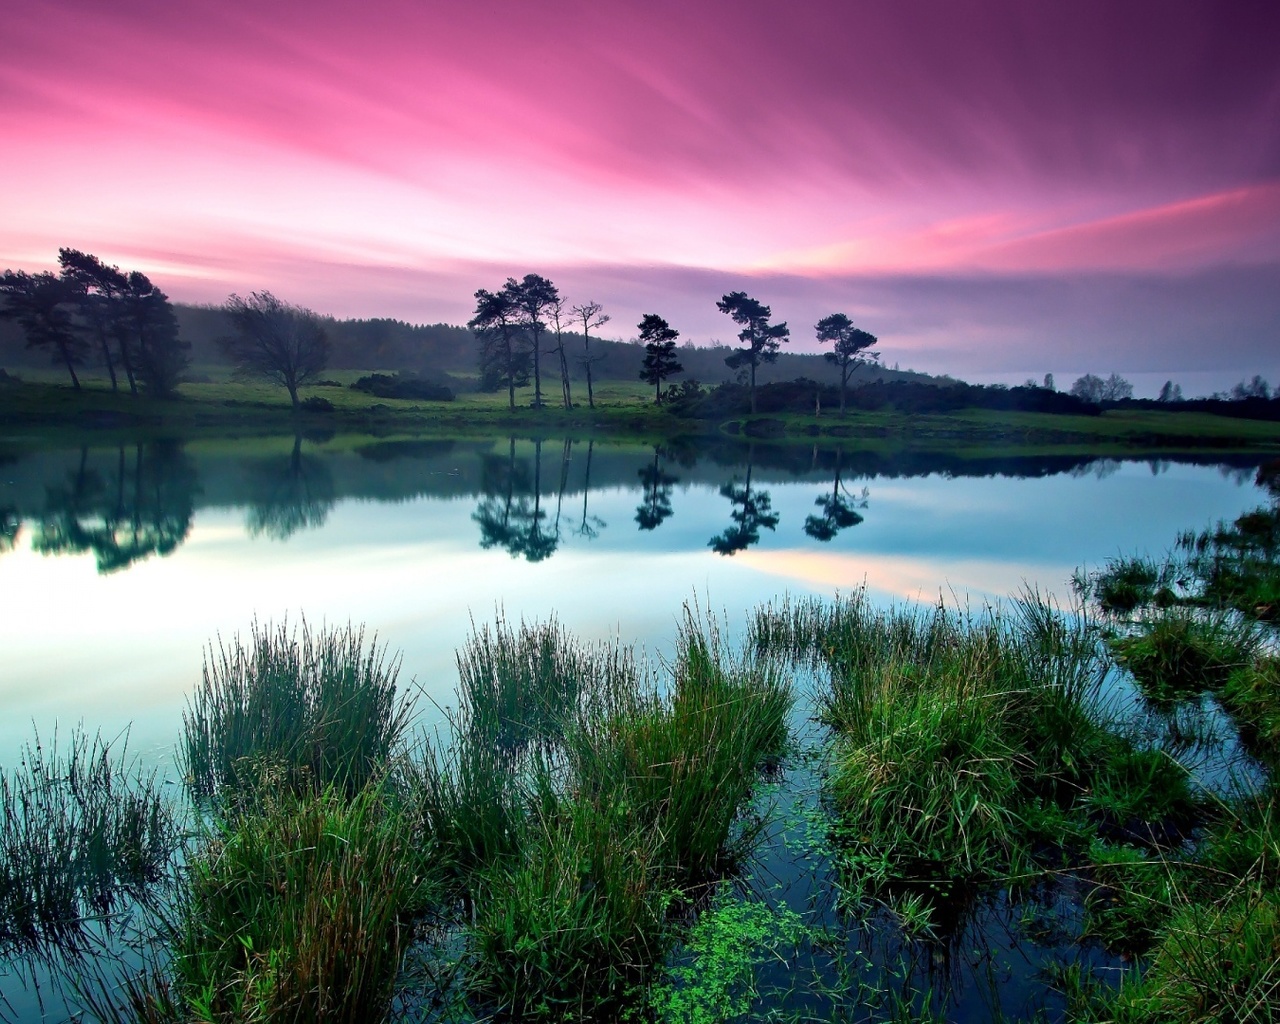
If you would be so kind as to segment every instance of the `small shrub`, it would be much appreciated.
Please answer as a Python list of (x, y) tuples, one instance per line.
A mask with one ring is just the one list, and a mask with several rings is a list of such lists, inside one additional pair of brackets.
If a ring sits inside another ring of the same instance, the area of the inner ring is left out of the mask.
[(322, 414), (334, 413), (335, 407), (331, 401), (325, 398), (317, 396), (311, 396), (301, 401), (300, 406), (303, 412)]

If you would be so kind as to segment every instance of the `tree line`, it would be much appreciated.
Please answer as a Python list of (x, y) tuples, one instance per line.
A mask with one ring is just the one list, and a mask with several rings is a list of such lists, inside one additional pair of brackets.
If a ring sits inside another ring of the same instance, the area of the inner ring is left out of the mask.
[(81, 387), (77, 369), (94, 359), (107, 370), (113, 391), (121, 388), (121, 376), (134, 396), (141, 390), (160, 396), (173, 395), (189, 362), (188, 345), (180, 338), (174, 310), (167, 296), (140, 271), (126, 272), (78, 249), (59, 249), (60, 273), (5, 270), (0, 282), (0, 316), (17, 322), (25, 334), (27, 348), (47, 350), (53, 362), (64, 366), (76, 391)]
[[(0, 284), (0, 316), (16, 321), (24, 332), (28, 348), (43, 349), (67, 370), (75, 390), (81, 389), (77, 368), (94, 361), (105, 368), (116, 391), (125, 379), (131, 391), (173, 396), (190, 362), (190, 344), (179, 335), (177, 318), (167, 296), (139, 271), (126, 272), (92, 255), (65, 247), (59, 250), (60, 274), (6, 270)], [(478, 345), (477, 357), (482, 390), (507, 390), (510, 408), (515, 408), (515, 390), (533, 384), (533, 406), (544, 407), (544, 356), (554, 362), (545, 377), (559, 379), (561, 404), (573, 409), (571, 362), (585, 372), (588, 407), (594, 408), (595, 368), (602, 357), (591, 336), (612, 319), (595, 300), (570, 305), (550, 279), (531, 273), (518, 280), (511, 276), (499, 290), (477, 289), (475, 313), (467, 326)], [(299, 388), (317, 380), (330, 361), (333, 320), (262, 290), (243, 297), (233, 294), (215, 310), (227, 328), (214, 341), (238, 377), (260, 377), (286, 389), (295, 410), (300, 406)], [(739, 348), (730, 349), (723, 362), (749, 387), (751, 413), (756, 411), (757, 371), (775, 360), (791, 332), (786, 322), (773, 323), (771, 307), (739, 290), (724, 295), (715, 305), (737, 325)], [(824, 355), (840, 372), (840, 410), (844, 413), (851, 372), (861, 363), (877, 361), (875, 336), (854, 326), (847, 315), (835, 312), (815, 324), (816, 340), (833, 348)], [(665, 382), (685, 369), (675, 345), (680, 333), (657, 313), (646, 313), (637, 326), (639, 343), (644, 349), (638, 378), (654, 387), (655, 403), (663, 404)], [(393, 322), (367, 321), (365, 334), (387, 336)], [(582, 347), (571, 355), (570, 338)]]
[[(506, 389), (510, 408), (515, 409), (515, 390), (533, 384), (533, 406), (544, 406), (541, 355), (556, 356), (563, 407), (571, 410), (573, 403), (566, 339), (569, 325), (581, 328), (582, 351), (575, 357), (586, 373), (588, 406), (594, 408), (593, 367), (599, 358), (591, 353), (591, 331), (611, 320), (597, 301), (570, 306), (554, 284), (542, 275), (528, 274), (520, 280), (510, 276), (501, 288), (492, 291), (482, 288), (475, 291), (476, 309), (468, 324), (479, 344), (479, 360), (482, 388), (493, 391)], [(756, 388), (758, 367), (776, 361), (782, 344), (791, 338), (787, 322), (773, 323), (771, 308), (741, 291), (726, 293), (715, 305), (741, 328), (737, 336), (742, 347), (731, 351), (724, 363), (748, 376), (752, 413), (756, 412)], [(638, 340), (645, 352), (638, 376), (655, 388), (655, 404), (663, 404), (663, 382), (685, 369), (675, 349), (680, 332), (658, 313), (646, 313), (637, 326)], [(817, 341), (834, 345), (824, 356), (841, 370), (840, 409), (843, 415), (851, 371), (861, 363), (878, 360), (878, 353), (868, 350), (878, 341), (874, 335), (855, 327), (845, 313), (827, 315), (815, 327)], [(555, 342), (544, 351), (543, 336)]]

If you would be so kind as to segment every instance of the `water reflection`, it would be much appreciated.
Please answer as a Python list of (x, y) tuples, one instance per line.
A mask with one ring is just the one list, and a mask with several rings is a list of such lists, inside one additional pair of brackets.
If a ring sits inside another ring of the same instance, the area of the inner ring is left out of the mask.
[(666, 453), (662, 446), (655, 446), (652, 465), (644, 466), (639, 472), (642, 488), (643, 500), (636, 510), (635, 519), (641, 531), (653, 531), (673, 514), (672, 499), (672, 491), (679, 478), (666, 472), (661, 465), (661, 460)]
[(863, 522), (863, 517), (859, 511), (867, 508), (869, 501), (869, 489), (864, 487), (859, 495), (855, 496), (843, 487), (841, 479), (842, 455), (838, 451), (832, 493), (819, 496), (814, 503), (821, 509), (821, 515), (810, 515), (805, 519), (804, 532), (809, 536), (821, 542), (829, 542), (842, 530)]
[(732, 506), (730, 514), (731, 525), (719, 534), (712, 537), (708, 544), (718, 554), (730, 556), (759, 542), (759, 532), (762, 527), (774, 531), (781, 517), (771, 509), (771, 495), (766, 491), (757, 490), (753, 495), (751, 485), (754, 462), (754, 445), (748, 449), (745, 483), (739, 488), (736, 475), (718, 489), (721, 496), (728, 498)]
[(17, 509), (11, 506), (0, 508), (0, 555), (16, 547), (17, 538), (21, 527), (21, 522)]
[(485, 548), (502, 547), (514, 557), (523, 556), (527, 561), (538, 562), (550, 557), (559, 545), (558, 519), (552, 530), (544, 533), (542, 525), (548, 514), (541, 507), (542, 441), (535, 441), (532, 478), (526, 464), (516, 460), (516, 442), (514, 437), (509, 440), (507, 457), (485, 456), (482, 474), (482, 486), (485, 496), (471, 518), (480, 526), (480, 547)]
[(576, 530), (577, 535), (589, 540), (595, 539), (607, 524), (600, 516), (591, 515), (588, 510), (588, 503), (591, 491), (592, 460), (594, 453), (595, 441), (588, 441), (585, 465), (585, 473), (583, 489), (583, 503), (581, 520)]
[[(44, 508), (36, 522), (32, 548), (46, 554), (93, 553), (99, 573), (113, 573), (153, 554), (167, 555), (178, 547), (189, 533), (199, 488), (197, 470), (178, 442), (162, 441), (135, 445), (130, 456), (124, 444), (117, 448), (114, 472), (102, 472), (88, 465), (89, 449), (82, 446), (76, 467), (61, 482), (47, 486)], [(17, 536), (15, 527), (10, 542)]]
[(261, 460), (250, 467), (250, 490), (246, 524), (250, 536), (264, 536), (278, 540), (286, 540), (300, 530), (317, 528), (323, 525), (337, 498), (330, 468), (322, 457), (302, 452), (302, 435), (297, 433), (289, 456)]
[[(168, 555), (186, 540), (200, 508), (240, 508), (249, 537), (286, 541), (327, 526), (342, 500), (406, 501), (432, 497), (467, 499), (481, 549), (501, 549), (523, 562), (542, 563), (575, 542), (598, 540), (612, 516), (630, 517), (641, 536), (663, 529), (667, 543), (732, 555), (755, 549), (802, 548), (807, 541), (829, 546), (851, 528), (885, 530), (894, 511), (894, 480), (932, 476), (946, 480), (964, 477), (1113, 479), (1125, 466), (1113, 458), (1050, 456), (968, 459), (949, 453), (843, 451), (810, 445), (760, 446), (722, 439), (673, 442), (646, 448), (572, 439), (386, 440), (350, 446), (293, 435), (284, 442), (257, 441), (250, 452), (185, 448), (180, 441), (157, 442), (6, 457), (4, 490), (0, 491), (0, 557), (19, 549), (23, 527), (30, 530), (30, 549), (47, 554), (92, 554), (101, 573), (115, 572), (153, 554)], [(1165, 479), (1173, 466), (1195, 461), (1214, 466), (1230, 480), (1251, 483), (1258, 458), (1212, 456), (1197, 460), (1141, 459), (1154, 475)], [(881, 517), (871, 516), (865, 482), (875, 477)], [(801, 502), (795, 483), (822, 484)], [(607, 546), (626, 545), (627, 530), (615, 530)], [(728, 521), (713, 506), (728, 500)], [(940, 542), (929, 533), (919, 540)]]

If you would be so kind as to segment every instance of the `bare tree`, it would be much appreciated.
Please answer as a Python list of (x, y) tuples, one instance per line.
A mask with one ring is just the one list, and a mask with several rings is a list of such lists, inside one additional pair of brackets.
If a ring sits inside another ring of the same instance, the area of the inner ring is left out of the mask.
[(266, 291), (253, 293), (247, 298), (232, 294), (223, 307), (235, 333), (219, 340), (219, 344), (234, 364), (237, 376), (263, 378), (283, 386), (288, 390), (295, 412), (299, 407), (298, 388), (321, 374), (327, 364), (328, 338), (319, 316), (311, 310), (287, 303)]
[(584, 356), (581, 362), (586, 371), (589, 403), (589, 408), (594, 408), (593, 382), (592, 369), (594, 360), (591, 354), (589, 344), (589, 331), (602, 326), (611, 320), (609, 315), (603, 313), (603, 308), (598, 302), (590, 301), (586, 304), (573, 306), (570, 313), (582, 323), (584, 343)]
[(571, 409), (572, 405), (568, 361), (564, 345), (565, 321), (569, 313), (565, 306), (565, 299), (557, 294), (556, 299), (548, 309), (550, 324), (555, 336), (556, 346), (552, 351), (558, 355), (561, 375), (563, 401), (565, 409)]

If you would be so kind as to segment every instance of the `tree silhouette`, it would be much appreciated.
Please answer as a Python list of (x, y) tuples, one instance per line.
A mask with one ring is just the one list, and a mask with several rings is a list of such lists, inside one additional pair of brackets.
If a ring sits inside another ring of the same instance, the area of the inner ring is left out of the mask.
[(528, 337), (533, 357), (534, 387), (534, 408), (541, 408), (543, 404), (541, 390), (540, 361), (540, 336), (547, 326), (543, 319), (548, 309), (555, 305), (559, 299), (558, 289), (547, 279), (535, 274), (527, 274), (519, 283), (513, 278), (507, 279), (504, 289), (517, 313), (518, 321)]
[(641, 531), (652, 531), (673, 514), (671, 499), (672, 489), (678, 478), (667, 473), (660, 466), (661, 448), (655, 445), (653, 465), (642, 468), (639, 472), (643, 490), (643, 499), (636, 511), (636, 520)]
[(219, 339), (219, 344), (234, 366), (238, 377), (259, 377), (286, 387), (295, 412), (299, 409), (298, 388), (318, 377), (327, 364), (329, 349), (327, 335), (318, 315), (308, 309), (287, 303), (267, 291), (251, 293), (248, 299), (232, 294), (222, 307), (233, 328), (233, 334)]
[(874, 335), (854, 327), (848, 316), (842, 313), (834, 313), (820, 320), (816, 326), (817, 340), (822, 343), (834, 342), (834, 350), (825, 354), (825, 358), (839, 367), (841, 372), (840, 415), (845, 415), (848, 379), (852, 368), (866, 361), (868, 356), (873, 359), (877, 357), (877, 353), (862, 354), (878, 341)]
[[(136, 377), (147, 392), (160, 396), (173, 396), (189, 361), (189, 345), (179, 337), (177, 318), (167, 296), (143, 274), (135, 271), (128, 275), (126, 289), (117, 300), (120, 306), (119, 320), (122, 328), (121, 352), (132, 352), (131, 382)], [(289, 391), (297, 407), (296, 386)], [(301, 374), (296, 383), (303, 383), (310, 375)], [(323, 359), (316, 371), (323, 368)]]
[(820, 515), (811, 515), (806, 518), (803, 529), (807, 535), (821, 542), (829, 542), (842, 530), (862, 522), (863, 517), (858, 510), (866, 508), (868, 503), (868, 491), (865, 487), (857, 497), (850, 495), (841, 486), (841, 467), (842, 453), (837, 453), (837, 463), (832, 492), (818, 497), (814, 503), (822, 510)]
[[(70, 248), (59, 248), (59, 261), (62, 279), (66, 282), (74, 297), (73, 301), (84, 327), (97, 343), (102, 361), (108, 371), (113, 391), (119, 390), (115, 363), (117, 356), (127, 376), (132, 394), (136, 395), (137, 389), (128, 348), (128, 335), (121, 321), (121, 298), (128, 288), (128, 278), (118, 267), (105, 265), (99, 258)], [(113, 356), (111, 345), (113, 339), (118, 347), (117, 355)]]
[(639, 340), (645, 344), (646, 353), (640, 373), (641, 379), (655, 386), (655, 404), (662, 404), (661, 385), (663, 380), (684, 369), (675, 354), (675, 341), (680, 332), (670, 327), (665, 319), (655, 314), (646, 314), (639, 324)]
[(520, 321), (520, 312), (507, 288), (497, 292), (480, 289), (473, 294), (476, 300), (475, 313), (467, 325), (473, 332), (480, 344), (480, 363), (481, 385), (487, 390), (496, 390), (504, 385), (508, 390), (510, 410), (515, 410), (515, 388), (527, 385), (529, 370), (529, 353), (524, 341), (525, 336)]
[(752, 460), (753, 452), (749, 452), (746, 478), (743, 486), (738, 487), (736, 476), (720, 488), (720, 494), (730, 500), (732, 507), (730, 515), (733, 524), (720, 534), (711, 538), (708, 545), (719, 554), (730, 556), (758, 542), (760, 528), (774, 530), (780, 517), (771, 511), (771, 497), (768, 492), (763, 491), (753, 494), (751, 490)]
[(785, 322), (774, 325), (770, 325), (771, 309), (740, 291), (726, 294), (717, 304), (717, 308), (743, 327), (738, 336), (746, 347), (731, 354), (724, 362), (733, 370), (747, 364), (750, 368), (750, 392), (751, 414), (756, 413), (756, 372), (759, 364), (776, 361), (780, 343), (789, 339), (790, 332)]
[(588, 391), (589, 407), (594, 409), (593, 377), (593, 367), (595, 359), (591, 354), (589, 342), (590, 330), (600, 327), (610, 321), (611, 317), (603, 312), (603, 307), (597, 302), (591, 301), (585, 304), (572, 306), (571, 313), (582, 322), (582, 329), (584, 344), (584, 355), (581, 362), (586, 372)]
[(332, 474), (324, 459), (303, 453), (301, 433), (295, 433), (293, 446), (288, 456), (255, 461), (250, 470), (251, 497), (246, 516), (246, 526), (251, 537), (263, 536), (282, 541), (302, 530), (318, 528), (323, 525), (336, 500)]
[(49, 271), (32, 275), (22, 271), (6, 271), (0, 281), (0, 316), (17, 321), (25, 334), (27, 348), (48, 348), (54, 363), (61, 362), (69, 373), (74, 390), (82, 388), (75, 367), (83, 363), (87, 347), (80, 333), (76, 330), (71, 311), (75, 298), (75, 289), (65, 280)]

